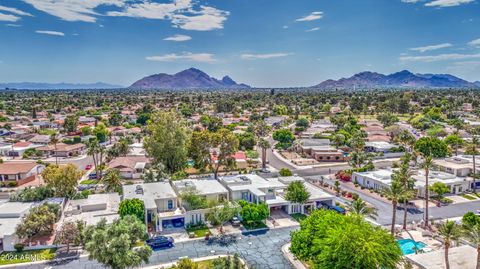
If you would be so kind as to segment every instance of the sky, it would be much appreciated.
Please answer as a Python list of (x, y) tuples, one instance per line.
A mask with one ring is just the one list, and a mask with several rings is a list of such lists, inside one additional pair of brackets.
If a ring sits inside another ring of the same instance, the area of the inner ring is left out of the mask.
[(0, 0), (0, 82), (50, 82), (89, 83), (99, 81), (126, 86), (145, 76), (158, 73), (172, 74), (191, 67), (198, 68), (217, 78), (228, 75), (238, 82), (258, 87), (287, 87), (316, 85), (324, 80), (347, 77), (362, 71), (373, 71), (387, 74), (407, 69), (415, 73), (449, 73), (471, 81), (480, 80), (480, 0), (207, 0)]

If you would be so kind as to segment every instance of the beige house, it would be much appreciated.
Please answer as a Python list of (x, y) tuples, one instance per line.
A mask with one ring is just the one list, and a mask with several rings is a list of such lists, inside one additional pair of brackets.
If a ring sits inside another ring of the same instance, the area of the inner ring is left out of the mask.
[(19, 161), (8, 161), (6, 162), (0, 163), (0, 182), (5, 183), (3, 184), (8, 184), (8, 182), (16, 182), (17, 185), (22, 185), (26, 183), (30, 182), (36, 179), (37, 175), (41, 173), (45, 167), (42, 165), (35, 162), (27, 161), (29, 162)]

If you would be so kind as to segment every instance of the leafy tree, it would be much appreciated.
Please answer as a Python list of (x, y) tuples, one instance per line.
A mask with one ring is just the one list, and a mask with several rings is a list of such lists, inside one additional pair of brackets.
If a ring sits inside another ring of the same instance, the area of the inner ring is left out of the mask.
[(186, 203), (189, 210), (194, 210), (206, 208), (209, 206), (208, 200), (203, 196), (202, 195), (201, 197), (195, 189), (187, 189), (180, 194), (182, 201)]
[(475, 225), (480, 224), (480, 216), (479, 216), (472, 212), (467, 212), (462, 218), (462, 222), (464, 225), (468, 225), (472, 226)]
[(297, 127), (308, 127), (310, 123), (309, 122), (307, 118), (301, 118), (297, 120), (295, 124), (296, 124)]
[(326, 268), (346, 268), (367, 269), (376, 268), (395, 269), (401, 260), (402, 254), (400, 249), (393, 236), (380, 227), (374, 227), (360, 216), (356, 215), (342, 215), (331, 211), (323, 210), (316, 210), (308, 217), (301, 222), (299, 230), (291, 232), (291, 252), (298, 258), (305, 261), (310, 261), (315, 269)]
[(243, 150), (252, 150), (256, 143), (253, 133), (249, 132), (245, 132), (245, 133), (236, 135), (238, 140), (239, 140), (239, 147)]
[(104, 177), (102, 177), (101, 181), (104, 185), (106, 193), (107, 192), (116, 192), (121, 193), (122, 191), (122, 182), (120, 174), (120, 171), (116, 169), (109, 169), (106, 173)]
[(199, 268), (198, 264), (192, 261), (191, 259), (187, 258), (182, 258), (174, 265), (170, 268), (177, 269), (197, 269)]
[(54, 191), (54, 195), (58, 197), (72, 197), (75, 192), (75, 188), (78, 182), (81, 178), (83, 174), (83, 171), (81, 171), (73, 164), (67, 164), (59, 166), (55, 165), (50, 165), (43, 170), (42, 176), (46, 184)]
[(449, 250), (453, 242), (458, 241), (461, 236), (461, 231), (462, 233), (460, 226), (454, 221), (447, 220), (446, 222), (438, 226), (438, 232), (444, 243), (445, 259), (446, 269), (450, 269), (449, 256)]
[(122, 115), (116, 112), (112, 113), (109, 116), (108, 122), (110, 126), (118, 126), (122, 125), (123, 119)]
[(346, 139), (345, 135), (338, 133), (334, 135), (333, 134), (332, 141), (336, 148), (338, 148), (346, 144)]
[(302, 181), (292, 181), (287, 187), (285, 193), (285, 199), (290, 202), (303, 205), (303, 204), (307, 203), (310, 197), (310, 195)]
[[(477, 248), (477, 257), (476, 268), (480, 268), (480, 217), (479, 217), (472, 213), (476, 218), (476, 219), (477, 220), (472, 223), (463, 221), (463, 232), (462, 237)], [(465, 216), (464, 214), (464, 220), (465, 218), (466, 214)]]
[(290, 130), (286, 129), (280, 129), (282, 130), (278, 130), (273, 133), (273, 139), (281, 143), (286, 144), (291, 144), (295, 139), (295, 138), (293, 134)]
[(165, 166), (165, 171), (170, 174), (183, 170), (187, 162), (187, 145), (189, 138), (189, 133), (185, 122), (176, 112), (159, 112), (152, 115), (152, 118), (148, 121), (147, 130), (150, 135), (145, 138), (144, 145), (148, 155), (154, 159), (154, 163), (161, 163)]
[(211, 207), (207, 214), (206, 215), (207, 220), (213, 225), (219, 225), (220, 227), (220, 232), (223, 233), (223, 225), (234, 217), (240, 214), (240, 208), (237, 204), (226, 201), (222, 205), (216, 206)]
[(382, 113), (384, 114), (379, 114), (377, 117), (378, 120), (386, 127), (390, 126), (394, 124), (399, 121), (398, 117), (391, 113)]
[(82, 135), (85, 136), (91, 135), (92, 131), (90, 126), (85, 126), (81, 128)]
[(69, 252), (71, 243), (72, 244), (74, 244), (79, 241), (80, 231), (77, 226), (77, 223), (73, 222), (64, 222), (58, 231), (55, 237), (56, 244), (62, 244), (67, 246), (67, 253)]
[(203, 127), (207, 128), (210, 132), (215, 132), (222, 128), (223, 124), (223, 120), (222, 119), (218, 117), (214, 117), (206, 115), (202, 115), (200, 119), (200, 123), (201, 123)]
[(59, 213), (59, 206), (55, 204), (46, 204), (32, 208), (23, 218), (21, 222), (17, 225), (15, 233), (20, 238), (29, 240), (35, 236), (40, 235), (47, 235), (53, 232), (54, 225), (58, 219)]
[(105, 219), (94, 226), (88, 226), (83, 233), (85, 238), (85, 249), (88, 251), (90, 260), (95, 260), (107, 267), (118, 269), (123, 269), (140, 266), (143, 262), (148, 263), (150, 257), (152, 253), (152, 249), (146, 245), (137, 246), (138, 241), (147, 239), (146, 229), (145, 225), (134, 216), (127, 216), (123, 218), (115, 220), (111, 225), (107, 225)]
[(107, 137), (109, 136), (109, 132), (104, 123), (100, 122), (95, 127), (93, 131), (93, 133), (96, 137), (98, 139), (99, 143), (102, 143), (107, 141)]
[(34, 187), (27, 187), (16, 191), (14, 194), (10, 195), (10, 201), (21, 202), (33, 202), (45, 200), (46, 198), (53, 197), (54, 195), (54, 191), (49, 186), (45, 185), (40, 185), (42, 186)]
[(291, 176), (293, 175), (292, 171), (287, 168), (281, 168), (279, 172), (280, 176), (285, 177)]
[(239, 203), (241, 207), (241, 213), (240, 213), (243, 221), (251, 227), (256, 225), (259, 223), (264, 221), (269, 215), (269, 211), (268, 206), (264, 203), (254, 204), (256, 203), (250, 203), (246, 201), (242, 200)]
[(69, 133), (74, 132), (78, 129), (77, 128), (79, 121), (78, 116), (74, 115), (67, 115), (64, 120), (63, 129), (64, 127), (65, 131)]
[(435, 183), (430, 186), (429, 185), (429, 190), (437, 194), (437, 197), (440, 201), (443, 197), (443, 195), (451, 191), (450, 190), (450, 189), (445, 183), (441, 182), (435, 182)]
[(431, 156), (434, 158), (442, 158), (447, 156), (448, 154), (448, 149), (447, 144), (443, 141), (435, 137), (422, 137), (415, 142), (414, 149), (419, 152), (425, 157), (427, 156)]
[(134, 199), (125, 199), (120, 202), (119, 209), (119, 213), (120, 217), (125, 218), (125, 217), (130, 215), (134, 216), (138, 219), (143, 223), (145, 220), (145, 211), (144, 202), (141, 200), (137, 198), (132, 198)]

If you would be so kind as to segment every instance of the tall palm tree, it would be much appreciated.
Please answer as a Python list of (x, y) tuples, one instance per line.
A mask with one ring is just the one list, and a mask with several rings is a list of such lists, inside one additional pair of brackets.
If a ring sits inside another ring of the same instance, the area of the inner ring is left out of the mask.
[(265, 138), (260, 138), (259, 142), (258, 140), (258, 145), (261, 149), (262, 157), (261, 155), (262, 161), (262, 169), (265, 170), (266, 168), (266, 159), (267, 149), (271, 147), (271, 146), (268, 140), (264, 139)]
[(95, 170), (97, 177), (97, 179), (101, 179), (102, 175), (101, 174), (103, 167), (104, 155), (105, 151), (106, 151), (104, 146), (100, 145), (100, 143), (95, 138), (95, 140), (89, 143), (88, 146), (87, 151), (87, 155), (93, 156), (92, 157), (94, 163), (95, 169)]
[(445, 256), (445, 261), (446, 269), (450, 269), (449, 258), (449, 249), (451, 246), (453, 242), (458, 241), (458, 240), (461, 236), (461, 230), (460, 226), (453, 221), (449, 221), (447, 220), (446, 222), (438, 226), (438, 233), (442, 238), (444, 242)]
[(394, 232), (394, 229), (396, 221), (396, 215), (398, 204), (398, 202), (403, 200), (410, 196), (410, 191), (404, 188), (402, 182), (392, 177), (392, 181), (391, 185), (387, 188), (383, 189), (383, 193), (387, 198), (391, 200), (393, 212), (392, 215), (391, 233), (393, 236)]
[(407, 220), (407, 211), (408, 203), (410, 199), (414, 198), (414, 180), (412, 179), (413, 173), (409, 165), (411, 154), (407, 153), (403, 157), (402, 163), (399, 169), (392, 174), (392, 178), (393, 178), (401, 182), (404, 188), (409, 191), (410, 196), (405, 195), (404, 199), (402, 200), (404, 212), (403, 221), (403, 229), (406, 230)]
[(468, 241), (472, 244), (476, 246), (477, 250), (477, 258), (476, 269), (480, 269), (480, 223), (477, 223), (473, 225), (464, 225), (464, 229), (463, 238)]
[(480, 142), (478, 136), (477, 137), (476, 135), (472, 137), (472, 141), (468, 146), (466, 152), (467, 154), (471, 154), (473, 159), (473, 167), (472, 171), (473, 177), (473, 192), (476, 193), (476, 154), (477, 156), (480, 152), (479, 153)]
[(58, 158), (57, 149), (57, 145), (59, 141), (58, 136), (59, 135), (55, 132), (56, 133), (51, 134), (50, 139), (50, 143), (55, 146), (54, 147), (55, 153), (54, 151), (55, 157), (55, 162), (57, 166), (58, 164)]
[(423, 168), (425, 172), (425, 193), (424, 197), (425, 203), (424, 218), (425, 226), (427, 227), (431, 226), (429, 224), (429, 176), (430, 168), (432, 167), (433, 163), (433, 159), (431, 156), (427, 156), (424, 160), (425, 161), (421, 164), (421, 168)]
[(119, 170), (115, 169), (111, 169), (107, 171), (105, 175), (101, 180), (105, 187), (105, 191), (110, 192), (120, 192), (122, 185), (122, 183)]
[(350, 213), (360, 215), (366, 217), (370, 217), (375, 220), (377, 215), (376, 208), (368, 206), (366, 202), (360, 198), (356, 198), (352, 203), (349, 209)]

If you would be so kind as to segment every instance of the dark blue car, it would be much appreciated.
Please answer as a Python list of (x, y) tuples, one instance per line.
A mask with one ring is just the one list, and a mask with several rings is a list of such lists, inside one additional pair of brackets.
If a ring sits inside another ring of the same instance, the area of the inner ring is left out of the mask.
[(147, 240), (146, 242), (152, 249), (167, 248), (173, 247), (174, 240), (172, 237), (158, 236)]

